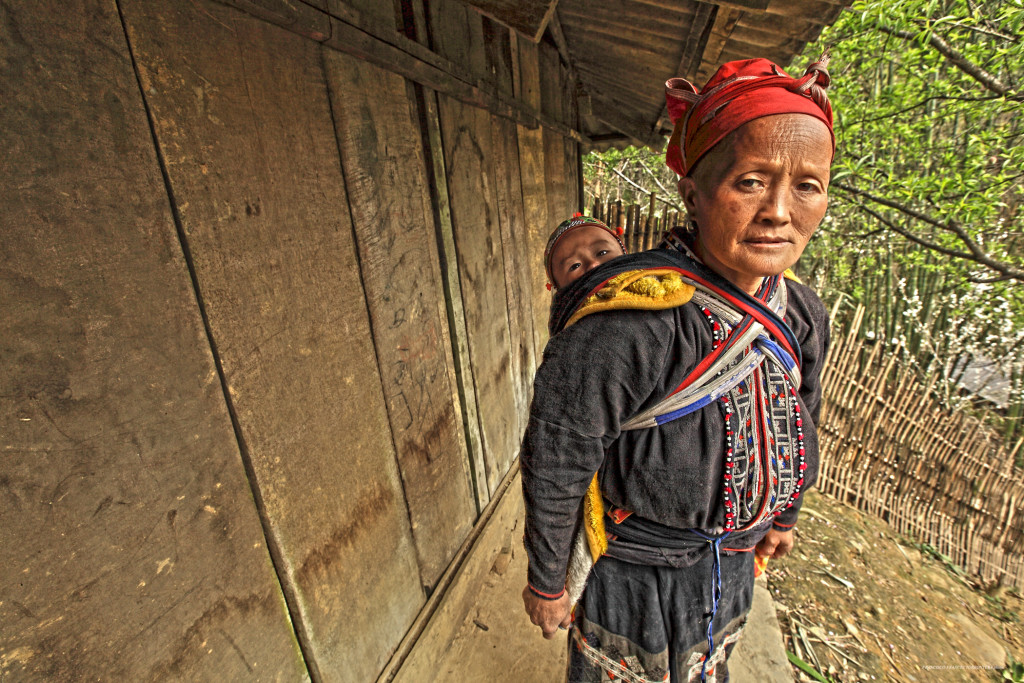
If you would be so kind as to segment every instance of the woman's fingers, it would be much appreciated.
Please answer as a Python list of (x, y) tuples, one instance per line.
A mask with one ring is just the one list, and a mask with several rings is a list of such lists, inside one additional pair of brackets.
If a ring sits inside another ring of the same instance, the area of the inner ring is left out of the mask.
[(527, 586), (522, 593), (525, 609), (532, 623), (540, 627), (544, 638), (549, 639), (553, 638), (560, 627), (566, 628), (571, 622), (568, 596), (564, 594), (556, 600), (549, 600), (538, 597)]

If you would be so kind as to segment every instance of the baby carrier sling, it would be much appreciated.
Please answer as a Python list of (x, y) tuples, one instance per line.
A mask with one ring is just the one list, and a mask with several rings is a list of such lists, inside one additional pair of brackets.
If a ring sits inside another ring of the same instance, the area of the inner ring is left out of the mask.
[[(625, 271), (604, 280), (585, 297), (576, 292), (575, 301), (581, 301), (570, 314), (563, 301), (559, 320), (553, 306), (552, 323), (559, 331), (590, 314), (617, 309), (640, 309), (657, 310), (675, 307), (690, 302), (711, 311), (731, 328), (728, 337), (692, 369), (675, 390), (656, 404), (629, 419), (620, 426), (621, 431), (656, 427), (704, 408), (723, 396), (747, 378), (766, 360), (784, 369), (794, 387), (801, 386), (799, 346), (792, 332), (783, 320), (787, 303), (786, 287), (781, 275), (767, 278), (754, 296), (740, 292), (684, 253), (663, 252), (673, 263)], [(584, 499), (582, 520), (574, 541), (567, 574), (566, 589), (571, 604), (575, 604), (581, 595), (591, 568), (608, 547), (604, 524), (604, 506), (596, 473)], [(655, 256), (656, 252), (617, 259), (623, 261), (644, 256)]]

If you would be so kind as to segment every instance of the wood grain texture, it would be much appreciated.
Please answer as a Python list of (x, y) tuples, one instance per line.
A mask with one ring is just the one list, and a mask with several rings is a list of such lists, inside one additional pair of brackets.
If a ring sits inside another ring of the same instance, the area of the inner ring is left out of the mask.
[[(497, 200), (497, 211), (504, 262), (512, 266), (505, 268), (505, 284), (511, 342), (511, 371), (516, 420), (514, 426), (516, 435), (523, 433), (532, 395), (532, 383), (536, 365), (529, 257), (529, 243), (526, 231), (516, 124), (492, 115), (492, 154)], [(512, 86), (510, 69), (505, 75), (510, 90)]]
[(434, 225), (421, 138), (403, 78), (338, 52), (325, 55), (338, 138), (376, 346), (393, 435), (424, 583), (433, 586), (472, 526), (477, 513), (468, 470), (468, 458), (454, 377)]
[(558, 0), (468, 0), (468, 3), (489, 16), (518, 31), (535, 43), (540, 41), (555, 9)]
[[(512, 266), (505, 269), (510, 332), (511, 336), (512, 382), (516, 406), (517, 434), (524, 431), (532, 392), (533, 377), (536, 367), (529, 258), (517, 137), (517, 126), (509, 121), (492, 116), (492, 143), (494, 176), (497, 193), (498, 216), (505, 263)], [(513, 51), (512, 31), (484, 17), (483, 24), (489, 69), (501, 91), (515, 97), (518, 61)]]
[[(547, 198), (547, 208), (549, 231), (575, 212), (574, 204), (575, 188), (570, 186), (569, 165), (575, 165), (575, 159), (567, 159), (567, 149), (561, 137), (544, 130), (542, 136), (544, 155), (544, 173)], [(559, 57), (555, 47), (541, 44), (538, 55), (539, 63), (541, 106), (543, 111), (556, 120), (565, 121), (568, 104), (565, 102)]]
[[(530, 291), (533, 319), (535, 357), (539, 359), (548, 339), (547, 326), (552, 295), (546, 288), (547, 280), (543, 256), (548, 236), (557, 223), (548, 217), (546, 180), (544, 170), (543, 130), (532, 130), (520, 125), (517, 129), (517, 140), (519, 149), (520, 175), (526, 230), (526, 252), (531, 281)], [(540, 109), (539, 49), (537, 45), (521, 40), (517, 45), (520, 80), (520, 97), (535, 109)]]
[(270, 531), (282, 557), (285, 588), (293, 594), (301, 632), (324, 680), (366, 680), (378, 674), (424, 599), (363, 292), (319, 45), (220, 4), (186, 1), (157, 9), (140, 0), (122, 3), (171, 182), (215, 342), (217, 346)]
[(488, 488), (493, 491), (517, 452), (518, 428), (512, 382), (510, 337), (505, 282), (505, 265), (497, 214), (497, 200), (488, 161), (491, 157), (490, 118), (488, 114), (442, 97), (439, 102), (448, 171), (448, 184), (468, 334), (469, 348), (480, 420)]
[[(439, 95), (439, 112), (447, 174), (447, 183), (465, 312), (469, 346), (482, 438), (488, 489), (493, 492), (517, 453), (519, 435), (511, 365), (511, 340), (509, 326), (504, 253), (502, 247), (494, 174), (505, 170), (494, 168), (491, 134), (491, 116), (485, 112)], [(483, 31), (480, 16), (453, 3), (431, 5), (430, 20), (436, 48), (446, 58), (469, 64), (476, 74), (488, 69), (482, 38)]]
[(117, 8), (111, 1), (47, 2), (0, 5), (0, 82), (4, 83), (4, 103), (0, 110), (0, 156), (5, 182), (0, 184), (0, 355), (0, 610), (0, 680), (155, 680), (303, 680), (307, 677), (263, 535), (176, 230)]

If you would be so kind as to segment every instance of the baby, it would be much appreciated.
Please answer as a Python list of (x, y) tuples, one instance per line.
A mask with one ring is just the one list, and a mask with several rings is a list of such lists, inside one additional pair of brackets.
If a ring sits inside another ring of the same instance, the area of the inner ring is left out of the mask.
[(545, 268), (549, 280), (548, 289), (564, 287), (599, 265), (627, 253), (621, 238), (622, 228), (613, 229), (597, 219), (577, 213), (571, 218), (560, 223), (550, 236), (545, 251)]

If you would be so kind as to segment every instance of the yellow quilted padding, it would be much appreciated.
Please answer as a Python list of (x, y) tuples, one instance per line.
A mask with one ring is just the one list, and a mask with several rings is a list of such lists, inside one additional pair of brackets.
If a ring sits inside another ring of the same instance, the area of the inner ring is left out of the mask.
[(603, 500), (600, 491), (596, 473), (588, 488), (584, 501), (584, 518), (583, 522), (592, 558), (594, 562), (607, 551), (608, 543), (605, 530)]
[(567, 322), (566, 327), (591, 314), (605, 311), (627, 309), (660, 310), (676, 307), (686, 303), (692, 298), (694, 287), (684, 282), (677, 271), (670, 269), (647, 269), (624, 272), (611, 279), (599, 290), (585, 301)]

